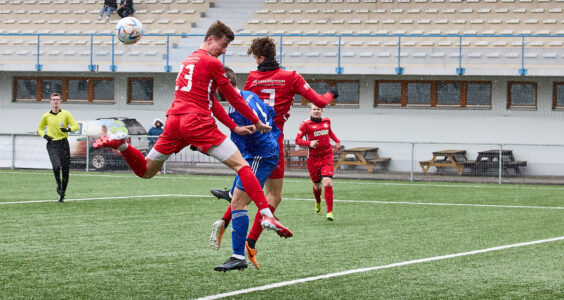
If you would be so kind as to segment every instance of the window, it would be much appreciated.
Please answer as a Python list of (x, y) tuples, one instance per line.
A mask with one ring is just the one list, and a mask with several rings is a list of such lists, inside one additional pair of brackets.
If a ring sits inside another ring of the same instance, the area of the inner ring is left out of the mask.
[(46, 99), (50, 100), (50, 97), (51, 93), (62, 93), (62, 83), (63, 81), (59, 79), (43, 79), (42, 82), (41, 87), (42, 93), (42, 99)]
[(453, 83), (437, 83), (437, 105), (460, 105), (461, 101), (461, 83)]
[(377, 97), (377, 102), (380, 104), (392, 104), (401, 105), (402, 101), (402, 82), (380, 82), (375, 85), (376, 90), (375, 94)]
[(384, 81), (375, 81), (375, 95), (374, 106), (404, 106), (443, 107), (447, 106), (456, 107), (491, 107), (491, 82), (449, 81)]
[(97, 103), (104, 102), (114, 102), (114, 78), (101, 78), (97, 77), (87, 78), (63, 77), (15, 77), (14, 82), (13, 101), (21, 102), (36, 101), (49, 101), (51, 93), (60, 93), (63, 102), (74, 102), (78, 103), (85, 102), (93, 102)]
[(36, 79), (32, 79), (24, 78), (14, 79), (14, 99), (37, 101), (37, 88)]
[(67, 100), (87, 100), (89, 99), (88, 94), (88, 80), (86, 79), (72, 79), (68, 81), (68, 87)]
[(423, 83), (411, 82), (407, 84), (407, 104), (425, 104), (429, 105), (431, 98), (431, 83)]
[(556, 82), (554, 83), (553, 96), (553, 103), (552, 108), (555, 109), (564, 109), (564, 82)]
[(137, 104), (153, 104), (153, 78), (128, 78), (128, 103)]
[(466, 90), (466, 105), (468, 106), (491, 105), (491, 83), (468, 83)]
[[(337, 87), (339, 93), (339, 97), (333, 100), (330, 104), (331, 106), (338, 105), (358, 105), (359, 103), (360, 86), (359, 81), (345, 80), (306, 80), (311, 88), (321, 95), (327, 92), (329, 87), (333, 86)], [(306, 98), (299, 95), (294, 96), (294, 105), (308, 105), (309, 102)]]
[(537, 102), (537, 84), (534, 82), (508, 82), (507, 108), (536, 108)]

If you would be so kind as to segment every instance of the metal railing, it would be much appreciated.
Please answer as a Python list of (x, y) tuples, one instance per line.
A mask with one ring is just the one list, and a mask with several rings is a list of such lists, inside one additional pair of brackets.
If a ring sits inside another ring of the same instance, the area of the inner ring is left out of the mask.
[[(336, 176), (345, 176), (351, 178), (380, 179), (396, 179), (413, 181), (424, 180), (439, 180), (502, 183), (510, 182), (548, 184), (564, 184), (564, 145), (554, 144), (451, 143), (447, 142), (372, 141), (344, 141), (340, 142), (346, 149), (358, 147), (372, 147), (377, 149), (379, 156), (391, 158), (384, 168), (376, 167), (369, 171), (362, 165), (343, 165), (336, 170)], [(19, 168), (50, 169), (51, 165), (45, 146), (45, 141), (35, 134), (0, 134), (0, 168), (19, 169)], [(87, 143), (77, 143), (70, 140), (73, 168), (88, 171), (113, 171), (117, 170), (130, 171), (122, 157), (114, 150), (94, 151), (89, 147), (84, 147), (95, 137), (77, 136)], [(225, 173), (228, 168), (223, 168), (221, 163), (202, 153), (185, 148), (180, 152), (171, 156), (163, 168), (162, 173)], [(460, 169), (442, 166), (432, 167), (425, 172), (422, 164), (433, 158), (434, 152), (448, 149), (464, 152), (464, 161), (458, 161)], [(300, 163), (300, 167), (292, 168), (292, 164), (287, 164), (287, 176), (307, 176), (307, 169)], [(491, 161), (479, 163), (476, 159), (485, 152), (489, 153)], [(287, 155), (286, 160), (304, 159)], [(514, 162), (507, 161), (509, 152)]]
[[(344, 71), (342, 38), (390, 38), (397, 39), (397, 64), (395, 68), (395, 74), (400, 75), (406, 73), (405, 58), (402, 62), (403, 55), (402, 48), (402, 38), (411, 38), (424, 39), (435, 38), (456, 40), (458, 44), (457, 49), (458, 54), (453, 56), (457, 59), (457, 66), (452, 73), (458, 75), (463, 75), (467, 73), (467, 65), (472, 65), (471, 59), (464, 60), (463, 50), (475, 48), (465, 45), (464, 40), (470, 38), (484, 38), (488, 39), (515, 38), (520, 40), (520, 54), (518, 58), (514, 57), (515, 61), (514, 66), (518, 71), (518, 75), (524, 76), (528, 74), (528, 70), (525, 59), (528, 49), (525, 45), (526, 40), (532, 38), (546, 38), (551, 39), (564, 37), (564, 34), (316, 34), (270, 34), (271, 37), (278, 37), (279, 41), (278, 58), (282, 65), (287, 48), (300, 48), (292, 46), (283, 47), (284, 39), (293, 37), (306, 38), (332, 38), (336, 40), (335, 46), (323, 46), (323, 49), (336, 50), (334, 73), (342, 75)], [(65, 34), (59, 33), (0, 33), (0, 39), (9, 36), (22, 36), (36, 39), (36, 56), (35, 71), (43, 71), (42, 57), (42, 38), (52, 36), (60, 36), (65, 37), (82, 36), (90, 38), (88, 71), (98, 71), (94, 61), (94, 47), (104, 47), (94, 45), (94, 37), (106, 38), (111, 39), (111, 52), (109, 56), (109, 71), (114, 72), (118, 71), (118, 65), (115, 61), (115, 34), (99, 33), (69, 33)], [(164, 51), (162, 56), (164, 72), (172, 72), (172, 63), (178, 65), (180, 61), (171, 61), (171, 38), (198, 38), (200, 41), (204, 34), (144, 34), (149, 37), (166, 37), (166, 43), (162, 46)], [(562, 64), (555, 60), (559, 55), (551, 52), (546, 58), (552, 66)], [(238, 34), (237, 37), (257, 37), (266, 35), (260, 34)], [(224, 64), (234, 59), (223, 55), (221, 59)], [(367, 58), (362, 60), (364, 64), (373, 64), (373, 59)], [(390, 48), (383, 46), (370, 46), (371, 49)], [(551, 51), (562, 51), (551, 47)], [(152, 70), (152, 72), (162, 72), (159, 70)], [(316, 58), (307, 58), (312, 61)], [(1, 46), (5, 49), (9, 46)]]

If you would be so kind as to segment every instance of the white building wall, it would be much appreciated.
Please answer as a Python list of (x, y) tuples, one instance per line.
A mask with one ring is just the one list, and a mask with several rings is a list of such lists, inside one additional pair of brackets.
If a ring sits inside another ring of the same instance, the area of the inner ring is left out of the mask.
[[(417, 76), (405, 77), (361, 75), (355, 78), (360, 78), (360, 105), (352, 107), (326, 107), (324, 114), (332, 119), (334, 131), (343, 141), (393, 141), (511, 143), (563, 144), (561, 130), (564, 126), (564, 111), (553, 111), (551, 107), (552, 103), (552, 83), (562, 79), (545, 77), (494, 77), (490, 78), (478, 77), (435, 77), (431, 79), (470, 80), (492, 80), (492, 109), (433, 108), (427, 107), (410, 108), (388, 107), (373, 107), (374, 81), (380, 79), (393, 79), (426, 80), (430, 77)], [(103, 117), (119, 116), (135, 118), (148, 129), (155, 118), (165, 118), (165, 114), (173, 98), (175, 73), (138, 74), (130, 73), (77, 73), (64, 76), (115, 76), (115, 104), (63, 104), (63, 108), (69, 110), (78, 121)], [(13, 86), (13, 76), (38, 76), (37, 72), (1, 72), (0, 77), (0, 133), (19, 133), (34, 132), (42, 114), (50, 109), (50, 102), (34, 103), (20, 103), (12, 102)], [(536, 110), (524, 109), (506, 109), (507, 82), (529, 80), (538, 82), (538, 104)], [(137, 105), (127, 104), (127, 77), (154, 77), (154, 96), (155, 100), (153, 105)], [(300, 122), (309, 117), (309, 107), (294, 107), (285, 129), (286, 139), (294, 139)], [(61, 73), (42, 73), (40, 75), (57, 76)], [(241, 75), (240, 82), (244, 82), (245, 77)]]

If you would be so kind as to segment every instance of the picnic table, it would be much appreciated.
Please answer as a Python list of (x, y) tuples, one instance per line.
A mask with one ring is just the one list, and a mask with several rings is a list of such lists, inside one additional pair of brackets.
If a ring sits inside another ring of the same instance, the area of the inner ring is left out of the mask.
[(516, 161), (513, 154), (512, 150), (501, 150), (501, 154), (499, 149), (494, 149), (492, 150), (480, 151), (475, 161), (469, 161), (465, 163), (466, 167), (473, 169), (476, 175), (487, 175), (498, 171), (499, 169), (500, 153), (501, 155), (501, 165), (502, 169), (505, 174), (509, 174), (509, 170), (513, 169), (516, 175), (521, 175), (520, 167), (527, 167), (527, 161)]
[(383, 170), (387, 170), (391, 158), (385, 157), (380, 157), (378, 153), (378, 147), (357, 147), (355, 148), (343, 149), (340, 154), (334, 168), (337, 170), (341, 165), (364, 166), (368, 172), (373, 172), (373, 171), (377, 165), (380, 165)]
[(434, 166), (438, 170), (444, 167), (452, 167), (456, 170), (459, 175), (461, 175), (465, 167), (465, 163), (469, 160), (466, 157), (466, 150), (444, 150), (440, 151), (436, 151), (432, 152), (433, 156), (431, 160), (423, 161), (419, 162), (420, 166), (422, 169), (423, 173), (427, 173), (430, 168)]
[(285, 159), (286, 167), (289, 168), (303, 169), (307, 168), (307, 162), (308, 150), (307, 148), (303, 148), (294, 144), (288, 142), (284, 142)]

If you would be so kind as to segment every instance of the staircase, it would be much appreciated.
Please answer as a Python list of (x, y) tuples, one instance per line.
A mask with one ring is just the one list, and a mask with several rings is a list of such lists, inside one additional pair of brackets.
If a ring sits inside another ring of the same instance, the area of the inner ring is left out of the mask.
[[(230, 27), (235, 34), (244, 28), (247, 21), (252, 19), (254, 12), (261, 7), (264, 0), (217, 0), (214, 2), (210, 2), (210, 8), (207, 12), (203, 12), (199, 23), (192, 25), (190, 34), (205, 34), (210, 25), (218, 20)], [(171, 49), (169, 64), (174, 67), (179, 64), (190, 54), (195, 50), (199, 48), (203, 41), (203, 36), (201, 37), (191, 37), (183, 39)]]

